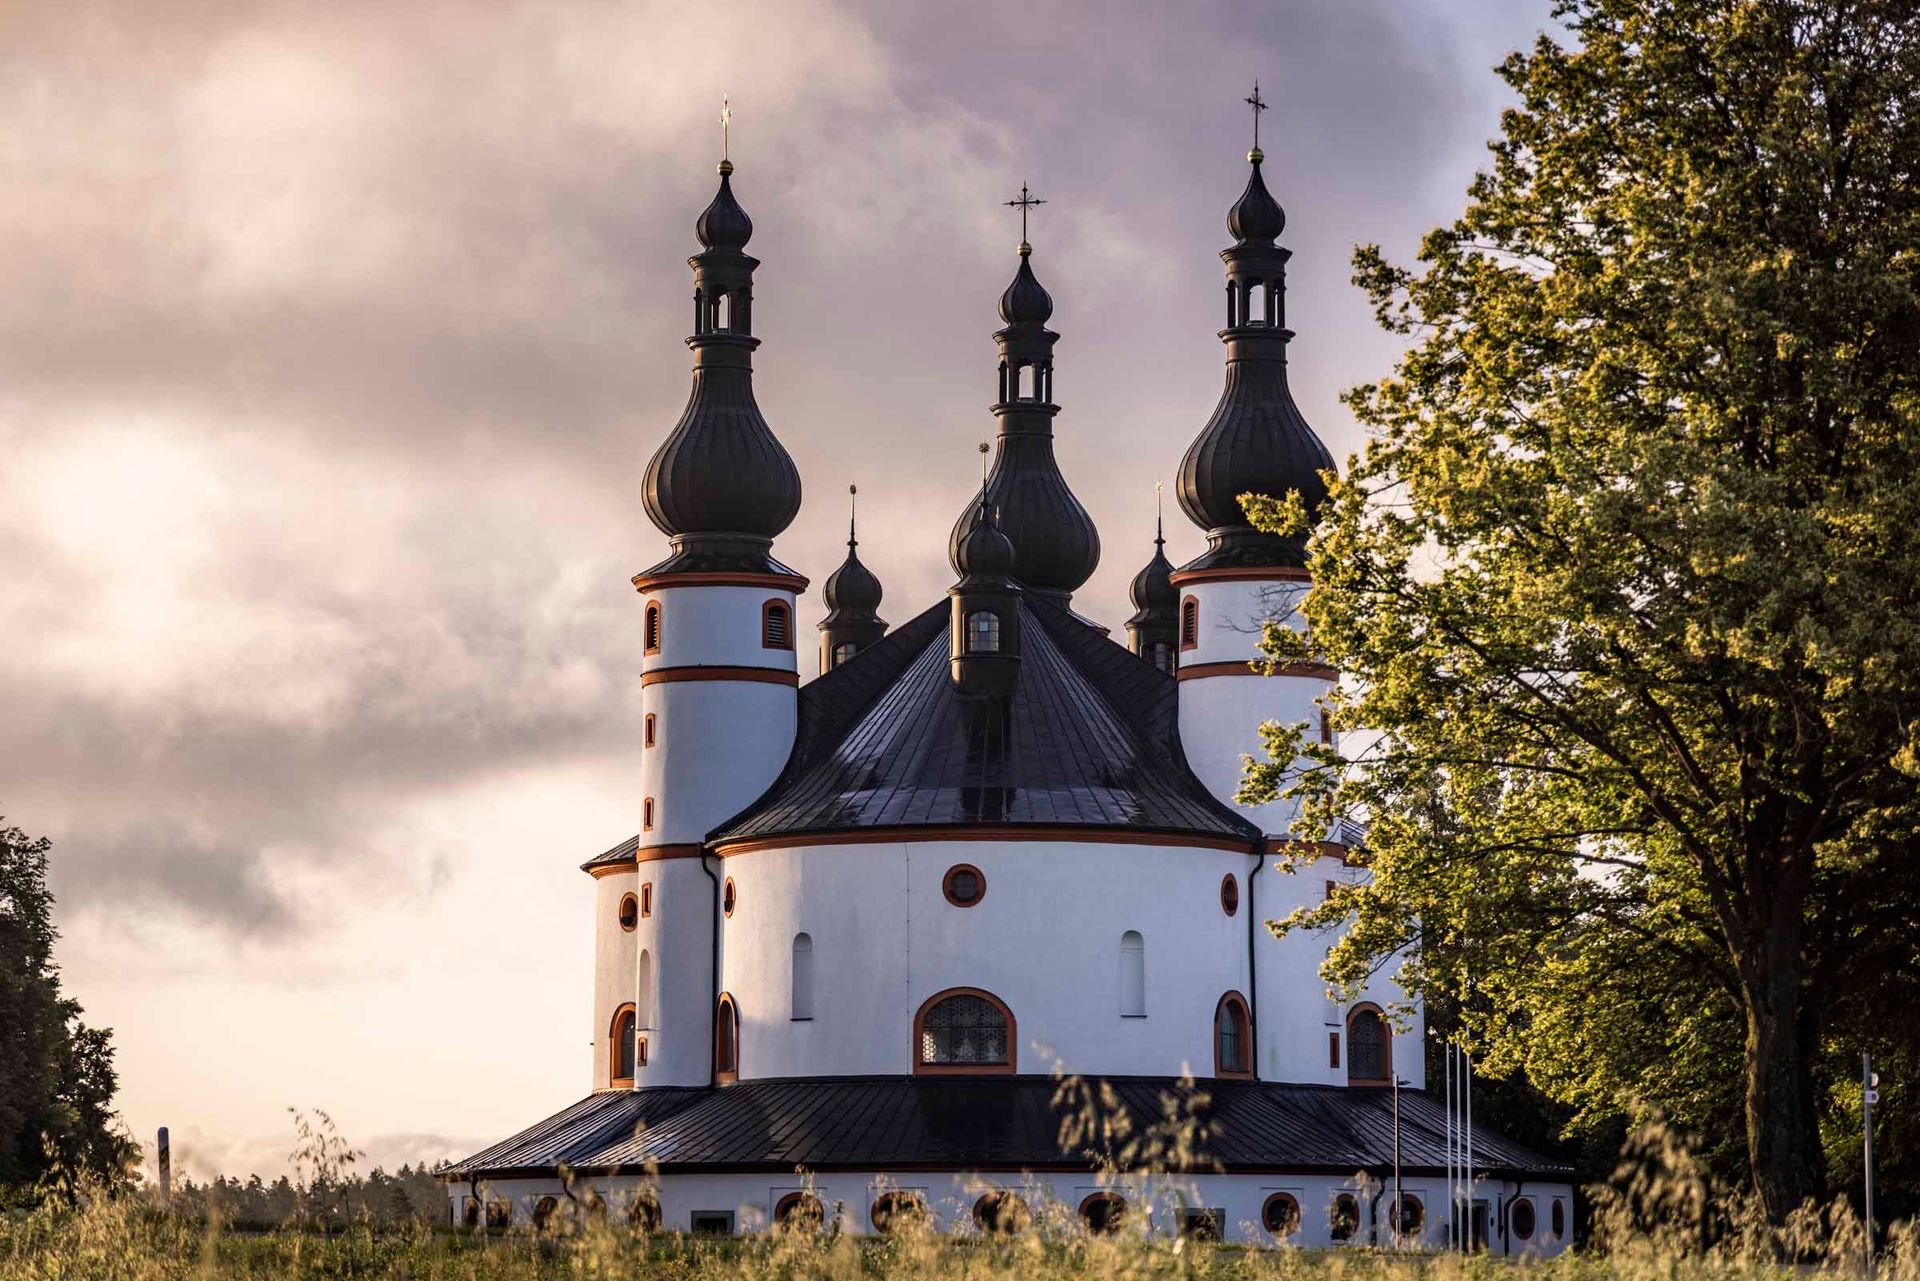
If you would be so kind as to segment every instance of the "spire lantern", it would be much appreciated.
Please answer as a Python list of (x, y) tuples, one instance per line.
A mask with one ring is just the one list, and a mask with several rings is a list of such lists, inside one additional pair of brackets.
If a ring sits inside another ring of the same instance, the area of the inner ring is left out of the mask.
[(1264, 185), (1257, 135), (1259, 113), (1267, 108), (1256, 89), (1247, 100), (1255, 116), (1256, 144), (1249, 156), (1251, 171), (1246, 188), (1228, 214), (1228, 227), (1236, 242), (1220, 252), (1227, 276), (1226, 328), (1219, 333), (1227, 349), (1227, 383), (1211, 418), (1187, 451), (1178, 471), (1176, 493), (1183, 512), (1208, 535), (1208, 551), (1181, 571), (1231, 567), (1303, 567), (1304, 543), (1255, 531), (1240, 507), (1239, 496), (1248, 492), (1276, 496), (1299, 490), (1311, 513), (1327, 495), (1320, 473), (1333, 467), (1333, 459), (1296, 406), (1288, 386), (1286, 356), (1293, 333), (1285, 324), (1285, 271), (1291, 252), (1275, 242), (1285, 225), (1284, 213)]
[(703, 250), (687, 260), (694, 273), (694, 333), (685, 340), (694, 354), (693, 387), (680, 420), (648, 464), (642, 496), (650, 519), (673, 540), (674, 555), (647, 576), (684, 572), (765, 572), (793, 574), (770, 557), (771, 540), (789, 525), (798, 511), (802, 488), (795, 464), (764, 419), (753, 395), (751, 355), (761, 341), (752, 335), (753, 275), (760, 262), (742, 251), (752, 233), (752, 222), (732, 192), (730, 160), (721, 160), (719, 191), (695, 225)]
[[(999, 311), (1005, 326), (993, 335), (999, 350), (999, 397), (991, 409), (999, 423), (994, 461), (983, 484), (982, 497), (995, 509), (998, 527), (1015, 550), (1021, 584), (1063, 606), (1098, 566), (1099, 542), (1096, 528), (1061, 474), (1053, 452), (1053, 418), (1060, 412), (1053, 400), (1053, 349), (1059, 335), (1045, 327), (1053, 312), (1053, 300), (1034, 274), (1028, 220), (1033, 210), (1044, 203), (1024, 183), (1019, 198), (1004, 203), (1021, 211), (1022, 231), (1015, 277), (1000, 298)], [(954, 524), (949, 551), (956, 554), (974, 516), (971, 508)]]
[(1017, 680), (1020, 658), (1020, 589), (1013, 578), (1018, 556), (1014, 543), (1001, 531), (998, 513), (983, 495), (970, 506), (963, 530), (949, 548), (952, 562), (959, 579), (950, 590), (951, 611), (949, 628), (951, 680), (963, 692), (984, 696), (1000, 696), (1009, 693)]
[(876, 613), (883, 594), (880, 581), (860, 560), (857, 554), (857, 530), (853, 508), (858, 486), (849, 485), (850, 515), (847, 558), (826, 580), (822, 593), (829, 612), (818, 625), (821, 635), (821, 673), (829, 672), (885, 636), (887, 625)]
[(1135, 575), (1130, 585), (1130, 598), (1136, 611), (1126, 622), (1130, 651), (1170, 675), (1176, 664), (1178, 593), (1171, 581), (1173, 567), (1164, 554), (1164, 530), (1159, 508), (1162, 487), (1156, 483), (1156, 531), (1153, 559)]

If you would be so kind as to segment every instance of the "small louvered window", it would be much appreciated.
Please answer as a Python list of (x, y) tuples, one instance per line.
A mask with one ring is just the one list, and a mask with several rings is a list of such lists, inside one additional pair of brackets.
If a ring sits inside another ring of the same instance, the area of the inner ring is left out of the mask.
[(1198, 602), (1190, 597), (1182, 602), (1180, 613), (1180, 644), (1182, 648), (1195, 648), (1198, 643)]
[(769, 601), (763, 609), (763, 648), (776, 649), (792, 649), (791, 613), (785, 602)]
[(657, 653), (661, 646), (661, 618), (659, 604), (649, 604), (645, 611), (644, 634), (644, 651), (649, 654)]

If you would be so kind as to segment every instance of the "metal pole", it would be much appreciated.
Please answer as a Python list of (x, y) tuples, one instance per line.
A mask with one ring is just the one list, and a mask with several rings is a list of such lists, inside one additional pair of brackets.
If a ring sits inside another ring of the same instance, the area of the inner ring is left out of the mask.
[(1396, 1069), (1393, 1073), (1394, 1144), (1394, 1194), (1392, 1208), (1393, 1242), (1396, 1249), (1400, 1248), (1404, 1222), (1404, 1207), (1401, 1178), (1401, 1134), (1399, 1100), (1401, 1079)]
[(1472, 1071), (1470, 1054), (1463, 1046), (1462, 1053), (1464, 1072), (1463, 1095), (1465, 1159), (1464, 1189), (1467, 1223), (1465, 1235), (1470, 1249), (1473, 1245), (1473, 1230), (1475, 1215), (1473, 1176), (1472, 1099), (1471, 1094)]
[(1443, 1087), (1445, 1127), (1445, 1163), (1448, 1214), (1446, 1242), (1449, 1248), (1454, 1247), (1456, 1210), (1454, 1181), (1453, 1042), (1449, 1037), (1443, 1046)]
[(1866, 1231), (1867, 1273), (1869, 1278), (1873, 1277), (1875, 1256), (1873, 1186), (1873, 1146), (1872, 1109), (1877, 1100), (1877, 1075), (1872, 1072), (1868, 1053), (1862, 1052), (1863, 1112), (1864, 1209)]

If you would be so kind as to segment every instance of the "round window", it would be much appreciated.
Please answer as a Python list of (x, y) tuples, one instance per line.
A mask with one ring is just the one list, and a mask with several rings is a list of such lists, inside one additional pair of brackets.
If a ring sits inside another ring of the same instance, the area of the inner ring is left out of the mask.
[(788, 1192), (780, 1198), (775, 1207), (774, 1218), (776, 1228), (783, 1230), (819, 1231), (824, 1223), (824, 1206), (817, 1196), (804, 1191)]
[(1521, 1198), (1513, 1201), (1510, 1220), (1513, 1235), (1520, 1240), (1524, 1241), (1532, 1238), (1536, 1229), (1536, 1215), (1533, 1203), (1530, 1199)]
[(1556, 1199), (1551, 1202), (1550, 1216), (1553, 1235), (1557, 1238), (1564, 1238), (1566, 1234), (1565, 1213), (1565, 1208), (1562, 1201)]
[(968, 864), (959, 864), (949, 869), (943, 880), (943, 892), (948, 901), (957, 906), (970, 907), (978, 903), (984, 896), (985, 878), (978, 868)]
[(729, 918), (733, 915), (737, 900), (736, 888), (733, 878), (727, 877), (724, 883), (722, 894), (722, 905), (724, 915)]
[(1127, 1204), (1124, 1198), (1114, 1192), (1097, 1192), (1084, 1199), (1079, 1206), (1079, 1215), (1088, 1232), (1099, 1235), (1109, 1234), (1120, 1230), (1126, 1216)]
[(1418, 1197), (1408, 1194), (1396, 1208), (1393, 1218), (1393, 1225), (1396, 1231), (1405, 1235), (1418, 1235), (1424, 1226), (1424, 1206)]
[(985, 1233), (1011, 1235), (1024, 1231), (1031, 1223), (1031, 1213), (1025, 1201), (1016, 1193), (1004, 1190), (996, 1190), (985, 1194), (976, 1201), (972, 1213), (975, 1224)]
[(1297, 1199), (1289, 1193), (1279, 1192), (1267, 1197), (1262, 1208), (1262, 1223), (1266, 1230), (1277, 1239), (1291, 1236), (1298, 1229), (1300, 1222), (1300, 1211)]
[(925, 1205), (916, 1193), (896, 1191), (884, 1193), (876, 1199), (870, 1208), (870, 1218), (875, 1231), (889, 1233), (908, 1229), (922, 1221), (925, 1216)]
[(1223, 912), (1230, 917), (1236, 915), (1240, 899), (1240, 892), (1236, 877), (1230, 873), (1223, 878), (1220, 888), (1220, 902)]
[(634, 894), (628, 893), (620, 901), (618, 911), (618, 921), (623, 930), (631, 932), (636, 928), (639, 917), (638, 900)]

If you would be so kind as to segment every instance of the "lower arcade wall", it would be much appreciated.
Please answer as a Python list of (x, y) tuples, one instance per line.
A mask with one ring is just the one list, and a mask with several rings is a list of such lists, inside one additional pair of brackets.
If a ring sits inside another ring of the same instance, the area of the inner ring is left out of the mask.
[[(583, 1201), (591, 1187), (616, 1223), (624, 1221), (636, 1192), (652, 1191), (663, 1231), (743, 1235), (768, 1231), (780, 1200), (792, 1193), (811, 1192), (824, 1207), (827, 1225), (862, 1235), (882, 1230), (872, 1216), (877, 1201), (888, 1192), (913, 1193), (927, 1207), (934, 1227), (947, 1232), (977, 1232), (972, 1207), (985, 1194), (1001, 1190), (1019, 1195), (1037, 1219), (1051, 1214), (1073, 1220), (1087, 1199), (1108, 1192), (1124, 1198), (1130, 1218), (1145, 1211), (1151, 1232), (1170, 1237), (1189, 1227), (1194, 1214), (1210, 1215), (1224, 1241), (1313, 1248), (1368, 1247), (1435, 1250), (1447, 1245), (1445, 1177), (1403, 1175), (1400, 1183), (1409, 1208), (1409, 1230), (1396, 1241), (1391, 1223), (1392, 1177), (1226, 1174), (1101, 1176), (1091, 1171), (998, 1173), (830, 1171), (815, 1174), (777, 1173), (667, 1174), (652, 1182), (639, 1176), (575, 1176), (573, 1195)], [(1571, 1185), (1480, 1177), (1474, 1181), (1472, 1219), (1480, 1245), (1494, 1255), (1556, 1256), (1570, 1246), (1574, 1203)], [(540, 1227), (544, 1209), (561, 1214), (569, 1196), (556, 1177), (479, 1181), (480, 1200), (494, 1211), (493, 1226)], [(1283, 1192), (1298, 1206), (1298, 1228), (1279, 1237), (1262, 1224), (1268, 1200)], [(1336, 1236), (1333, 1210), (1342, 1196), (1351, 1197), (1359, 1217), (1349, 1236)], [(450, 1222), (461, 1224), (474, 1184), (448, 1184)]]

